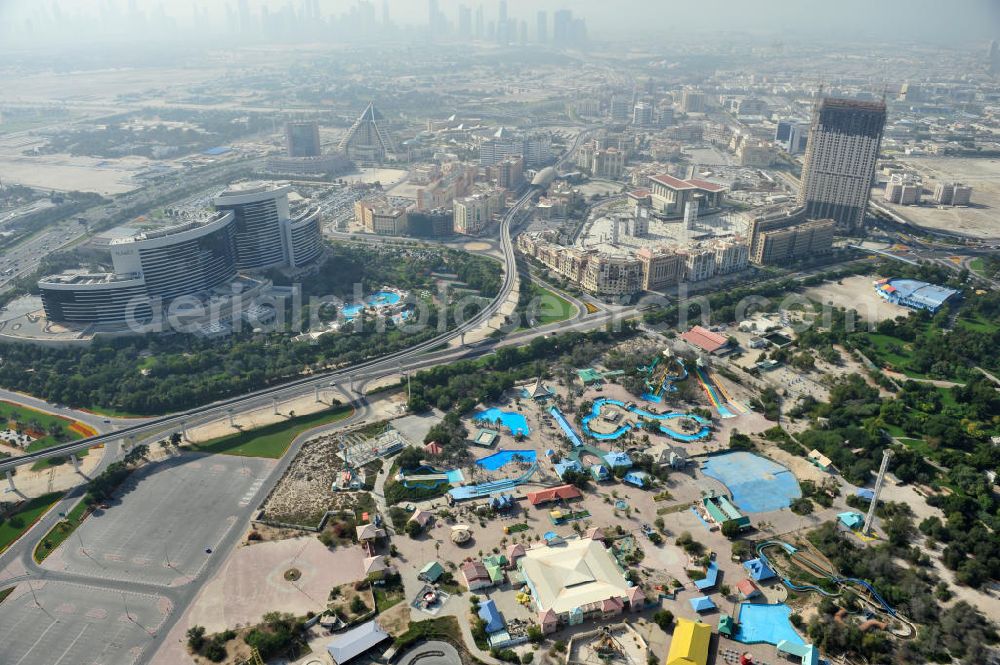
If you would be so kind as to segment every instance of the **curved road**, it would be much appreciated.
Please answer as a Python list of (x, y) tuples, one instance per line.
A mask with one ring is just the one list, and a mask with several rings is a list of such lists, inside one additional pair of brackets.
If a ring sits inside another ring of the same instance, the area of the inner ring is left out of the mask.
[[(0, 570), (9, 570), (15, 574), (0, 581), (2, 587), (30, 579), (90, 585), (117, 592), (143, 593), (160, 596), (169, 601), (171, 610), (144, 648), (140, 660), (148, 662), (202, 587), (202, 582), (215, 574), (242, 534), (242, 526), (248, 521), (262, 499), (295, 458), (305, 440), (323, 431), (341, 428), (364, 420), (369, 411), (365, 398), (354, 399), (342, 388), (346, 382), (352, 392), (355, 381), (363, 385), (379, 377), (490, 353), (498, 346), (526, 343), (535, 337), (552, 333), (601, 327), (636, 311), (580, 315), (570, 323), (561, 322), (511, 335), (499, 342), (489, 339), (468, 347), (436, 349), (489, 322), (509, 298), (517, 279), (511, 225), (523, 208), (539, 190), (530, 186), (501, 220), (501, 247), (504, 254), (505, 272), (500, 292), (490, 305), (455, 329), (403, 351), (341, 370), (321, 374), (165, 417), (135, 422), (54, 407), (40, 400), (15, 393), (0, 394), (47, 411), (64, 413), (94, 426), (101, 433), (94, 437), (2, 461), (0, 469), (9, 471), (20, 465), (55, 456), (65, 456), (101, 443), (108, 446), (96, 471), (100, 472), (118, 456), (120, 442), (139, 443), (154, 441), (168, 432), (244, 410), (258, 408), (276, 399), (285, 400), (315, 391), (338, 387), (355, 407), (355, 413), (345, 420), (301, 433), (291, 444), (288, 451), (275, 465), (215, 548), (216, 553), (191, 582), (173, 588), (143, 582), (111, 580), (86, 575), (49, 570), (34, 563), (32, 553), (39, 534), (46, 534), (82, 496), (86, 487), (81, 485), (73, 489), (0, 557)], [(569, 152), (559, 161), (559, 165), (569, 158), (590, 132), (580, 133)], [(439, 664), (454, 663), (449, 653)], [(125, 425), (117, 431), (108, 432), (112, 425)], [(429, 662), (437, 658), (436, 654), (425, 659)]]

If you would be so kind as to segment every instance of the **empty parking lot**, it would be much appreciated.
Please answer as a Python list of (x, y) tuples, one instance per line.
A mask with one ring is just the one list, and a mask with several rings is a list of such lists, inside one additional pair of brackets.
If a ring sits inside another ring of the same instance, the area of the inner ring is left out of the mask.
[(21, 583), (13, 595), (0, 604), (0, 663), (7, 665), (127, 665), (135, 662), (153, 640), (169, 609), (169, 603), (161, 597), (142, 594), (122, 592), (64, 582)]

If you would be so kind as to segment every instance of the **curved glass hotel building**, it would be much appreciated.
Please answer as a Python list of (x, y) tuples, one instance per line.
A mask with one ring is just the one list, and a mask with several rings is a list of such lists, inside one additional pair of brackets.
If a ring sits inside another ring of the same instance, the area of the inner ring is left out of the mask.
[(317, 259), (322, 252), (320, 210), (312, 208), (293, 217), (289, 211), (288, 186), (258, 185), (231, 188), (213, 199), (217, 210), (175, 226), (114, 239), (109, 243), (113, 273), (86, 273), (72, 272), (43, 278), (38, 282), (47, 320), (84, 326), (120, 327), (130, 322), (144, 322), (152, 319), (154, 302), (164, 305), (181, 296), (205, 297), (211, 291), (233, 280), (239, 272), (250, 272), (276, 267), (298, 269)]

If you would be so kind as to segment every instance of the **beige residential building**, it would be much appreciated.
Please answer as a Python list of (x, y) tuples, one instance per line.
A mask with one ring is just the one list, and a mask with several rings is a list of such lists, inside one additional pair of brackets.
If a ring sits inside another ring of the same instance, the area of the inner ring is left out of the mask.
[(477, 235), (483, 232), (493, 220), (494, 216), (504, 208), (505, 196), (503, 189), (492, 189), (454, 200), (453, 228), (456, 233), (468, 235)]
[(702, 281), (711, 278), (716, 274), (715, 257), (715, 251), (710, 248), (704, 247), (694, 247), (683, 251), (682, 253), (685, 257), (685, 273), (687, 281), (692, 282)]
[(678, 284), (683, 280), (686, 268), (685, 258), (672, 249), (665, 247), (645, 247), (637, 251), (636, 256), (642, 267), (642, 289), (648, 291), (654, 291)]
[(625, 161), (624, 157), (624, 153), (616, 148), (598, 149), (594, 154), (591, 167), (591, 171), (594, 176), (603, 178), (616, 179), (620, 178), (623, 174)]
[(586, 290), (597, 295), (608, 297), (617, 297), (633, 295), (641, 290), (642, 276), (642, 266), (640, 260), (619, 256), (610, 256), (602, 254), (596, 254), (589, 257), (585, 267), (581, 286)]
[(363, 201), (356, 201), (355, 206), (355, 219), (363, 228), (365, 232), (380, 235), (407, 235), (409, 231), (408, 224), (408, 218), (406, 210), (401, 208), (395, 208), (379, 202)]
[(749, 245), (750, 261), (759, 265), (777, 265), (786, 264), (791, 261), (801, 260), (831, 252), (836, 222), (830, 219), (822, 220), (808, 220), (804, 207), (792, 210), (782, 209), (769, 212), (751, 220)]
[(728, 240), (721, 240), (714, 242), (711, 246), (714, 251), (715, 274), (719, 275), (735, 273), (746, 269), (749, 264), (749, 245), (745, 240), (739, 238)]

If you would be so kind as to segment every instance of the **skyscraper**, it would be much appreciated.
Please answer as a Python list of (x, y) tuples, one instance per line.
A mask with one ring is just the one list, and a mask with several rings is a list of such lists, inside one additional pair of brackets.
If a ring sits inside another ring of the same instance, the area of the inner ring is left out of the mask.
[(537, 12), (536, 39), (539, 44), (544, 44), (548, 42), (547, 14), (544, 10)]
[(988, 70), (994, 74), (1000, 74), (1000, 48), (996, 40), (991, 40), (988, 49)]
[(886, 119), (886, 103), (847, 99), (823, 98), (814, 109), (805, 156), (798, 202), (806, 208), (806, 216), (811, 219), (834, 219), (841, 230), (852, 231), (862, 227)]
[(570, 40), (572, 17), (572, 10), (561, 9), (554, 12), (553, 17), (553, 43), (558, 46), (565, 46)]
[(504, 44), (508, 43), (511, 38), (509, 31), (507, 5), (507, 0), (500, 0), (499, 7), (499, 11), (496, 36), (499, 43)]
[(476, 9), (475, 16), (475, 31), (474, 35), (476, 39), (483, 39), (485, 35), (484, 18), (484, 9), (482, 4), (479, 4)]
[(321, 147), (318, 123), (314, 121), (306, 121), (302, 122), (286, 122), (286, 152), (288, 157), (318, 157), (321, 153)]
[(458, 28), (460, 37), (468, 39), (472, 37), (472, 9), (463, 4), (458, 7)]

